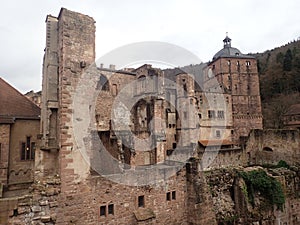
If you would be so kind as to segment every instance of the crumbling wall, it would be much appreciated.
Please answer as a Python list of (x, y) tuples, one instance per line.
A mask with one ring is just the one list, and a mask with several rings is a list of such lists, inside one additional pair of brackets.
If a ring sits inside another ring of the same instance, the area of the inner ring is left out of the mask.
[[(213, 170), (205, 173), (206, 180), (210, 187), (210, 191), (213, 201), (214, 209), (218, 223), (219, 224), (239, 224), (243, 225), (252, 224), (264, 224), (268, 225), (283, 224), (296, 225), (300, 223), (300, 210), (299, 187), (299, 168), (287, 169), (283, 168), (269, 169), (268, 170), (261, 167), (245, 168), (239, 167), (241, 168), (229, 169), (225, 169)], [(283, 188), (285, 197), (285, 202), (282, 209), (280, 209), (275, 205), (271, 205), (265, 197), (257, 191), (254, 197), (254, 206), (249, 202), (248, 195), (249, 191), (245, 187), (245, 181), (239, 176), (239, 172), (245, 171), (258, 170), (267, 170), (267, 174), (277, 179), (281, 184)]]
[(249, 162), (251, 165), (273, 164), (277, 164), (281, 159), (291, 165), (299, 164), (300, 160), (300, 141), (299, 131), (295, 130), (253, 130), (250, 135), (246, 147), (246, 151), (249, 156)]

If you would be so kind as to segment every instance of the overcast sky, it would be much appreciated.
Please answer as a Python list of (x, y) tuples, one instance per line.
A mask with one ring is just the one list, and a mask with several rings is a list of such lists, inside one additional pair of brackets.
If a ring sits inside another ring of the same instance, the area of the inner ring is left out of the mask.
[(98, 57), (118, 47), (136, 42), (147, 41), (162, 41), (180, 46), (192, 52), (205, 62), (211, 59), (215, 53), (223, 47), (222, 41), (227, 31), (232, 41), (232, 46), (236, 47), (244, 53), (260, 52), (280, 46), (300, 37), (300, 0), (294, 0), (225, 0), (153, 0), (149, 1), (143, 0), (32, 0), (21, 1), (11, 0), (1, 4), (0, 13), (0, 38), (1, 56), (0, 76), (23, 93), (32, 90), (37, 91), (41, 89), (42, 66), (43, 51), (45, 46), (45, 20), (47, 13), (57, 17), (61, 7), (83, 13), (93, 17), (96, 21), (96, 53)]

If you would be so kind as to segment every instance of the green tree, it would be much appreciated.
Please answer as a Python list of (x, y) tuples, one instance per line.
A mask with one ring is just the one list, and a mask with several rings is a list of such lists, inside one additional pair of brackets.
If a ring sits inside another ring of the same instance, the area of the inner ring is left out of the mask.
[(283, 65), (283, 70), (286, 71), (291, 71), (292, 69), (292, 61), (293, 59), (292, 52), (289, 48), (284, 56)]
[(284, 64), (283, 63), (284, 56), (282, 52), (279, 52), (276, 56), (276, 62), (280, 64)]

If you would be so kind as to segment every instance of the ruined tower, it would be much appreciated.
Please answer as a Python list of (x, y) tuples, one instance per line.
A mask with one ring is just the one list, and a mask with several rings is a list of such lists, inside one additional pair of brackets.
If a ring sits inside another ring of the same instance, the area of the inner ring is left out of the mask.
[[(43, 66), (43, 83), (42, 98), (41, 133), (42, 133), (40, 149), (36, 164), (36, 168), (37, 174), (50, 175), (57, 174), (64, 175), (69, 178), (72, 166), (73, 158), (76, 153), (72, 152), (74, 143), (71, 114), (73, 109), (71, 96), (75, 93), (77, 83), (81, 73), (90, 65), (95, 61), (95, 31), (94, 20), (90, 17), (80, 14), (75, 14), (63, 8), (57, 18), (50, 15), (47, 16), (46, 23), (47, 31), (45, 52)], [(63, 172), (70, 171), (67, 173)]]

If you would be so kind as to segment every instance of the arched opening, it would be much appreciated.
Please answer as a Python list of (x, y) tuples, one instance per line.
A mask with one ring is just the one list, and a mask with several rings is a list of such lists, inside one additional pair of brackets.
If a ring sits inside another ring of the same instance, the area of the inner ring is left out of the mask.
[(272, 152), (273, 152), (273, 149), (269, 147), (265, 147), (264, 146), (263, 151)]

